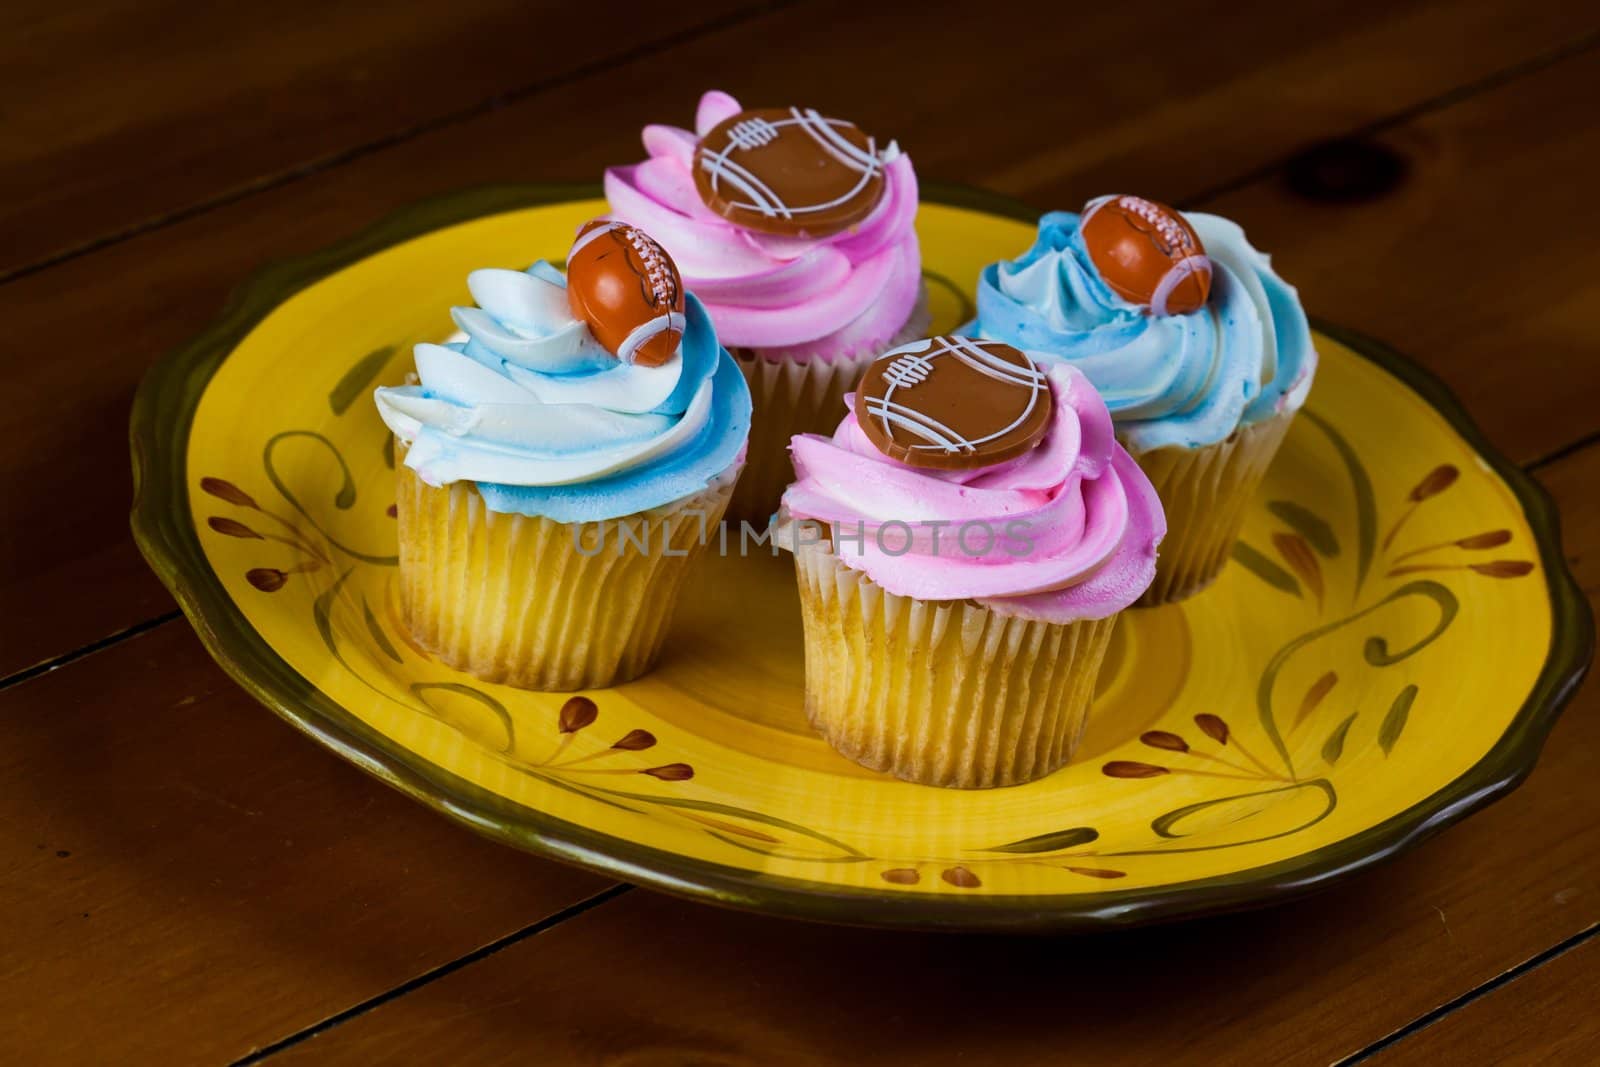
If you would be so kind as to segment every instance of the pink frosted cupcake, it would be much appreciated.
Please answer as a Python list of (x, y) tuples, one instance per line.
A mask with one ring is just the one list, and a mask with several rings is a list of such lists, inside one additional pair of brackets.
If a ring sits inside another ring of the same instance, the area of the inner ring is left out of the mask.
[(1149, 480), (1115, 438), (1107, 405), (1082, 373), (1060, 363), (1045, 372), (1031, 355), (997, 342), (941, 336), (893, 350), (866, 370), (847, 416), (831, 438), (803, 434), (792, 441), (798, 479), (784, 495), (776, 541), (795, 553), (804, 621), (807, 714), (835, 749), (862, 764), (922, 784), (971, 788), (1013, 785), (1044, 776), (1072, 758), (1117, 614), (1137, 601), (1152, 581), (1166, 518)]
[(885, 145), (848, 122), (802, 108), (745, 109), (726, 93), (708, 92), (700, 100), (694, 131), (655, 124), (642, 131), (648, 161), (606, 171), (605, 190), (614, 217), (643, 228), (661, 242), (677, 262), (687, 288), (701, 300), (750, 385), (755, 407), (747, 465), (735, 491), (729, 517), (765, 524), (793, 475), (786, 448), (792, 434), (830, 430), (843, 397), (873, 358), (891, 348), (925, 334), (929, 318), (915, 230), (917, 182), (910, 160), (891, 142)]

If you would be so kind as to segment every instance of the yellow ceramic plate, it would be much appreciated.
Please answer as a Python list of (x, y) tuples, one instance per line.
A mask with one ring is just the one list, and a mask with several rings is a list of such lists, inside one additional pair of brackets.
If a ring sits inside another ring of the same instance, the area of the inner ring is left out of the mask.
[[(591, 190), (512, 189), (477, 193), (413, 209), (347, 246), (261, 274), (213, 330), (156, 368), (141, 391), (133, 418), (137, 538), (217, 658), (244, 686), (289, 721), (408, 794), (498, 839), (662, 889), (765, 911), (864, 923), (954, 927), (1096, 927), (1240, 907), (1311, 887), (1388, 855), (1512, 787), (1532, 766), (1544, 735), (1591, 653), (1592, 622), (1561, 560), (1553, 510), (1542, 491), (1489, 450), (1441, 387), (1371, 342), (1323, 329), (1319, 379), (1248, 521), (1234, 563), (1211, 590), (1183, 606), (1126, 613), (1113, 641), (1081, 759), (1047, 779), (1018, 788), (968, 793), (903, 784), (840, 759), (805, 725), (798, 604), (788, 557), (714, 558), (691, 585), (660, 668), (643, 680), (576, 701), (480, 683), (427, 658), (396, 623), (392, 450), (369, 393), (406, 375), (413, 343), (446, 336), (469, 269), (562, 257), (576, 225), (604, 209)], [(978, 268), (1029, 245), (1032, 214), (970, 192), (934, 191), (919, 222), (938, 331), (966, 320)]]

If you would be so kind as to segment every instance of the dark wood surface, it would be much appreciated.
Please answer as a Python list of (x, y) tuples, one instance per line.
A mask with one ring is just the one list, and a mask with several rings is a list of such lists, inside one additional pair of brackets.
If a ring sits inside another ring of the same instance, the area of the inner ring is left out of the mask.
[(687, 122), (702, 88), (837, 107), (902, 141), (925, 179), (978, 183), (1050, 208), (1123, 187), (1238, 217), (1319, 314), (1386, 339), (1445, 378), (1500, 447), (1536, 472), (1561, 501), (1568, 553), (1591, 600), (1600, 597), (1600, 335), (1592, 310), (1600, 300), (1600, 133), (1590, 99), (1600, 79), (1600, 14), (1553, 2), (1313, 3), (1230, 10), (1188, 1), (1140, 24), (1146, 57), (1129, 60), (1124, 9), (1098, 5), (1025, 30), (983, 5), (932, 5), (915, 21), (864, 4), (695, 5), (692, 15), (646, 4), (620, 15), (578, 5), (48, 5), (30, 1), (0, 14), (0, 294), (8, 400), (0, 412), (0, 899), (0, 1061), (45, 1062), (291, 1060), (602, 1063), (1286, 1062), (1594, 1059), (1599, 850), (1600, 694), (1582, 690), (1521, 791), (1400, 860), (1309, 901), (1246, 915), (1088, 940), (1008, 940), (896, 935), (795, 925), (673, 901), (478, 841), (323, 752), (257, 706), (210, 662), (127, 537), (126, 416), (136, 382), (155, 359), (214, 319), (231, 289), (265, 262), (318, 249), (421, 197), (492, 182), (594, 181), (604, 164), (635, 159), (643, 122)]
[(1600, 942), (1591, 940), (1542, 963), (1539, 969), (1504, 987), (1497, 987), (1424, 1032), (1381, 1053), (1375, 1062), (1383, 1067), (1453, 1063), (1492, 1062), (1503, 1065), (1586, 1064), (1600, 1063), (1600, 1016), (1594, 1009), (1600, 994)]

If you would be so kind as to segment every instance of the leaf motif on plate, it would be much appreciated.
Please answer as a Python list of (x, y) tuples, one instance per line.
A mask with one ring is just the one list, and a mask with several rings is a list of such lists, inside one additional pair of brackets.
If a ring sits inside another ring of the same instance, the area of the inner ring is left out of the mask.
[(404, 663), (403, 659), (393, 644), (388, 638), (370, 606), (364, 594), (361, 599), (364, 621), (368, 631), (375, 643), (383, 654), (396, 663)]
[(1370, 478), (1360, 457), (1344, 436), (1329, 421), (1312, 410), (1302, 410), (1302, 417), (1322, 431), (1337, 452), (1349, 478), (1355, 506), (1357, 539), (1357, 593), (1363, 587), (1374, 557), (1377, 528), (1377, 512), (1375, 495)]
[(1184, 805), (1158, 816), (1150, 824), (1152, 830), (1160, 839), (1177, 840), (1190, 836), (1181, 831), (1180, 825), (1184, 820), (1219, 806), (1258, 798), (1313, 791), (1323, 798), (1323, 809), (1293, 828), (1277, 831), (1246, 841), (1232, 842), (1226, 845), (1199, 844), (1190, 848), (1127, 849), (1102, 854), (1108, 856), (1169, 855), (1184, 852), (1208, 851), (1221, 847), (1237, 847), (1280, 838), (1304, 831), (1327, 817), (1337, 806), (1337, 794), (1331, 782), (1323, 777), (1246, 793), (1211, 798)]
[(1313, 548), (1324, 556), (1329, 558), (1338, 557), (1340, 550), (1338, 540), (1329, 523), (1304, 506), (1289, 500), (1274, 500), (1267, 504), (1268, 511), (1295, 531)]
[(200, 487), (203, 492), (238, 506), (254, 509), (258, 508), (256, 501), (248, 494), (229, 481), (219, 478), (207, 476), (200, 479)]
[(782, 844), (781, 839), (773, 835), (734, 823), (691, 812), (681, 812), (683, 816), (693, 821), (725, 833), (770, 844)]
[(1126, 876), (1126, 872), (1118, 870), (1101, 868), (1090, 868), (1074, 866), (1064, 866), (1063, 869), (1082, 876), (1101, 879), (1118, 879)]
[(364, 394), (369, 386), (396, 352), (396, 346), (388, 345), (371, 351), (350, 367), (330, 392), (328, 398), (330, 408), (335, 415), (343, 415), (357, 398)]
[(1310, 685), (1303, 698), (1290, 728), (1298, 728), (1318, 707), (1338, 682), (1338, 674), (1331, 670), (1326, 672)]
[(345, 458), (337, 445), (324, 434), (306, 430), (286, 430), (273, 434), (263, 447), (262, 464), (268, 479), (279, 494), (326, 542), (345, 555), (361, 562), (385, 566), (398, 566), (398, 555), (378, 555), (361, 552), (333, 537), (285, 480), (277, 466), (277, 450), (288, 441), (313, 442), (336, 463), (339, 476), (339, 487), (330, 501), (336, 510), (348, 511), (356, 504), (358, 489)]
[[(1452, 548), (1468, 551), (1484, 551), (1508, 544), (1513, 538), (1512, 531), (1501, 528), (1448, 541), (1430, 544), (1398, 554), (1392, 562), (1399, 564), (1406, 560)], [(1425, 571), (1460, 569), (1460, 564), (1429, 563), (1425, 562), (1406, 566), (1395, 566), (1389, 572), (1390, 577)]]
[(1368, 638), (1363, 648), (1363, 656), (1369, 664), (1380, 667), (1393, 665), (1423, 650), (1444, 634), (1453, 622), (1459, 610), (1459, 599), (1446, 587), (1436, 581), (1423, 579), (1413, 581), (1389, 594), (1379, 605), (1414, 596), (1419, 596), (1434, 602), (1441, 614), (1433, 629), (1410, 645), (1397, 652), (1391, 651), (1388, 639), (1376, 634)]
[(1075, 827), (1042, 834), (1003, 845), (989, 848), (982, 851), (1018, 854), (1033, 854), (1060, 851), (1092, 842), (1099, 838), (1098, 832), (1090, 827)]
[(1475, 563), (1470, 565), (1471, 569), (1478, 574), (1494, 578), (1514, 578), (1528, 575), (1535, 569), (1535, 565), (1530, 561), (1498, 560), (1486, 563)]
[(644, 729), (634, 729), (625, 735), (611, 746), (614, 749), (629, 751), (641, 751), (652, 747), (658, 742), (654, 735)]
[(287, 574), (282, 570), (274, 568), (252, 568), (246, 572), (245, 578), (253, 587), (264, 592), (275, 592), (282, 588), (287, 580)]
[(1407, 723), (1410, 709), (1418, 693), (1419, 689), (1417, 685), (1411, 684), (1402, 689), (1391, 706), (1381, 725), (1378, 736), (1378, 742), (1385, 756), (1388, 756), (1399, 739)]
[(1408, 505), (1396, 521), (1382, 542), (1382, 548), (1387, 551), (1420, 504), (1446, 490), (1456, 482), (1459, 477), (1459, 469), (1451, 464), (1442, 464), (1432, 469), (1413, 488), (1407, 496)]
[(1139, 779), (1155, 777), (1171, 773), (1167, 767), (1136, 761), (1119, 761), (1110, 761), (1102, 766), (1102, 773), (1109, 777), (1129, 779)]
[(942, 879), (949, 884), (961, 888), (979, 888), (982, 884), (981, 880), (967, 868), (958, 865), (945, 869), (941, 874)]
[(1168, 731), (1156, 730), (1150, 730), (1140, 735), (1140, 741), (1147, 746), (1159, 749), (1181, 753), (1189, 752), (1189, 746), (1180, 735)]
[[(471, 685), (453, 682), (416, 682), (409, 689), (430, 716), (466, 737), (471, 738), (503, 754), (510, 753), (515, 745), (515, 730), (512, 718), (506, 706), (487, 693)], [(436, 693), (464, 697), (469, 703), (464, 706), (472, 710), (465, 714), (444, 704), (436, 704), (429, 696)], [(481, 718), (482, 712), (487, 712), (497, 726), (500, 737), (496, 738), (484, 731)]]
[(1336, 764), (1342, 754), (1346, 738), (1350, 728), (1359, 713), (1353, 712), (1331, 731), (1320, 752), (1322, 757), (1330, 766)]
[(1229, 737), (1229, 729), (1225, 721), (1215, 714), (1207, 713), (1202, 713), (1194, 716), (1194, 721), (1198, 728), (1210, 738), (1221, 745), (1227, 745)]
[(219, 516), (212, 516), (207, 519), (207, 526), (214, 531), (226, 536), (244, 539), (263, 539), (262, 535), (258, 533), (242, 522), (230, 518)]
[(1297, 534), (1279, 532), (1272, 535), (1272, 542), (1291, 570), (1312, 592), (1320, 606), (1324, 597), (1324, 583), (1321, 568), (1317, 558), (1304, 538)]
[(1413, 488), (1408, 496), (1408, 500), (1414, 503), (1419, 503), (1439, 494), (1452, 486), (1459, 478), (1459, 469), (1451, 464), (1442, 464), (1433, 469)]
[(1512, 532), (1508, 529), (1498, 529), (1458, 539), (1454, 546), (1469, 550), (1483, 550), (1500, 546), (1509, 543), (1513, 538)]
[(595, 722), (598, 716), (598, 708), (593, 700), (582, 696), (570, 697), (563, 705), (559, 714), (559, 733), (570, 734), (581, 730)]
[(1231, 553), (1233, 559), (1270, 586), (1297, 597), (1302, 596), (1299, 584), (1291, 574), (1276, 563), (1240, 539), (1234, 543)]
[(803, 825), (754, 810), (712, 801), (656, 794), (641, 794), (607, 788), (603, 792), (609, 797), (671, 808), (721, 814), (754, 822), (806, 837), (834, 849), (850, 862), (865, 861), (871, 857), (846, 843)]

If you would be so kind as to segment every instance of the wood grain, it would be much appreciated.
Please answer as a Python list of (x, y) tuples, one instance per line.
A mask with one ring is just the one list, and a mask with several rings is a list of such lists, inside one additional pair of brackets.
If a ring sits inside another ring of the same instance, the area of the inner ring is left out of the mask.
[(605, 879), (489, 844), (370, 779), (277, 720), (214, 666), (184, 622), (174, 622), (69, 667), (0, 692), (0, 915), (0, 1063), (222, 1062), (379, 994), (604, 889)]
[[(20, 31), (0, 37), (0, 90), (16, 135), (0, 142), (0, 192), (13, 211), (0, 226), (0, 275), (213, 200), (232, 197), (604, 64), (606, 57), (636, 54), (693, 36), (696, 27), (750, 15), (757, 5), (697, 4), (690, 19), (659, 19), (650, 3), (612, 4), (603, 28), (582, 5), (476, 0), (466, 4), (331, 5), (292, 0), (265, 10), (258, 5), (191, 6), (160, 4), (42, 5), (13, 17)], [(1589, 27), (1553, 3), (1318, 3), (1250, 11), (1183, 2), (1141, 28), (1141, 45), (1161, 61), (1125, 64), (1104, 42), (1118, 33), (1119, 11), (1058, 9), (1055, 23), (1035, 12), (1029, 33), (970, 4), (927, 4), (914, 22), (892, 6), (811, 5), (761, 21), (729, 48), (674, 66), (671, 80), (629, 79), (599, 93), (649, 104), (661, 94), (618, 92), (629, 85), (679, 86), (719, 69), (726, 84), (776, 100), (803, 89), (817, 103), (847, 107), (888, 129), (902, 125), (912, 64), (958, 39), (971, 77), (919, 78), (915, 97), (928, 116), (983, 115), (988, 161), (1003, 165), (992, 180), (1003, 189), (1024, 193), (1049, 187), (1063, 173), (1093, 174), (1088, 193), (1127, 181), (1149, 184), (1153, 159), (1172, 163), (1169, 145), (1194, 138), (1209, 148), (1185, 158), (1170, 180), (1197, 188), (1224, 181), (1309, 137), (1354, 125), (1568, 42)], [(823, 54), (849, 77), (821, 76), (814, 57)], [(967, 140), (947, 138), (948, 155), (961, 156)], [(1435, 47), (1446, 23), (1451, 47)], [(93, 65), (61, 60), (93, 56)]]
[(0, 276), (212, 199), (231, 196), (361, 148), (378, 144), (647, 46), (667, 43), (740, 10), (733, 0), (699, 3), (666, 21), (648, 0), (611, 4), (605, 32), (595, 32), (595, 14), (581, 5), (500, 0), (364, 5), (285, 0), (272, 4), (193, 5), (165, 0), (80, 5), (23, 1), (3, 17), (10, 30), (0, 34), (0, 91), (7, 133), (0, 146)]
[[(379, 1063), (402, 1061), (418, 1047), (444, 1063), (507, 1063), (535, 1048), (541, 1062), (840, 1064), (870, 1063), (1327, 1063), (1360, 1051), (1416, 1018), (1600, 921), (1600, 830), (1592, 817), (1593, 769), (1600, 756), (1600, 686), (1590, 683), (1556, 727), (1535, 774), (1513, 795), (1404, 857), (1319, 896), (1258, 913), (1079, 939), (940, 937), (804, 925), (732, 913), (636, 891), (286, 1051), (272, 1062)], [(1600, 599), (1600, 510), (1584, 506), (1600, 472), (1600, 448), (1592, 448), (1547, 470), (1546, 481), (1564, 508), (1569, 553), (1592, 602)]]
[[(264, 261), (315, 251), (418, 198), (484, 183), (598, 176), (604, 165), (638, 157), (637, 130), (648, 121), (689, 122), (708, 69), (753, 99), (803, 98), (858, 114), (869, 128), (893, 132), (914, 155), (924, 176), (1000, 185), (1048, 204), (1073, 204), (1115, 182), (1178, 201), (1320, 136), (1368, 121), (1525, 58), (1576, 30), (1569, 17), (1537, 4), (1326, 3), (1303, 12), (1209, 17), (1203, 4), (1176, 13), (1161, 52), (1174, 58), (1137, 76), (1104, 41), (1119, 31), (1121, 12), (1111, 7), (1080, 13), (1072, 33), (1020, 35), (979, 8), (960, 4), (911, 27), (875, 8), (839, 3), (779, 12), (542, 92), (518, 103), (0, 286), (12, 403), (0, 406), (0, 499), (28, 499), (39, 490), (39, 457), (50, 456), (52, 484), (96, 490), (57, 493), (25, 521), (0, 528), (0, 601), (31, 604), (29, 615), (0, 615), (0, 676), (148, 618), (165, 599), (124, 535), (127, 499), (113, 473), (127, 469), (123, 420), (137, 380), (154, 360), (213, 320), (230, 289)], [(1483, 228), (1507, 242), (1463, 283), (1454, 260), (1440, 257), (1392, 283), (1398, 287), (1499, 294), (1551, 287), (1577, 307), (1600, 272), (1600, 248), (1580, 243), (1568, 249), (1572, 270), (1539, 282), (1520, 270), (1514, 236), (1502, 227)], [(1529, 123), (1549, 136), (1520, 143), (1531, 169), (1542, 160), (1600, 157), (1600, 134), (1587, 125), (1551, 133), (1541, 99), (1530, 104)], [(1523, 454), (1562, 433), (1578, 434), (1576, 410), (1562, 417), (1503, 426), (1503, 443)], [(951, 39), (975, 70), (1004, 70), (1005, 77), (927, 80), (917, 71)], [(1453, 360), (1453, 349), (1439, 343), (1434, 364), (1465, 390), (1485, 368)], [(1436, 25), (1447, 18), (1467, 35), (1458, 49), (1432, 48)], [(1384, 92), (1345, 74), (1352, 67), (1395, 80)], [(1314, 311), (1326, 311), (1317, 277), (1303, 283)], [(1105, 147), (1091, 133), (1107, 114), (1116, 117)], [(1295, 249), (1302, 239), (1280, 224), (1271, 235)], [(952, 138), (952, 116), (983, 116)], [(1424, 173), (1416, 195), (1442, 198)], [(1235, 201), (1252, 227), (1255, 202)], [(1063, 69), (1075, 73), (1070, 93), (1059, 85)], [(649, 94), (621, 91), (628, 85), (651, 85)], [(1061, 155), (1062, 138), (1082, 150)], [(1440, 315), (1440, 337), (1456, 316)], [(1318, 18), (1326, 33), (1305, 32)], [(1184, 136), (1165, 135), (1181, 120)]]
[(1455, 390), (1489, 436), (1519, 461), (1532, 461), (1600, 428), (1600, 368), (1593, 314), (1600, 292), (1592, 234), (1600, 231), (1600, 201), (1588, 191), (1600, 177), (1600, 129), (1590, 120), (1589, 87), (1600, 82), (1600, 52), (1589, 51), (1494, 91), (1401, 125), (1366, 142), (1392, 152), (1410, 172), (1390, 195), (1345, 205), (1310, 202), (1276, 176), (1206, 202), (1206, 208), (1240, 220), (1261, 247), (1273, 250), (1274, 264), (1299, 287), (1312, 313), (1380, 337), (1433, 370)]
[(1591, 1064), (1600, 1062), (1600, 1016), (1594, 1009), (1600, 994), (1600, 941), (1592, 937), (1578, 947), (1525, 974), (1390, 1047), (1369, 1061), (1375, 1067), (1400, 1067), (1449, 1063), (1493, 1063), (1503, 1067), (1531, 1067), (1542, 1064)]

